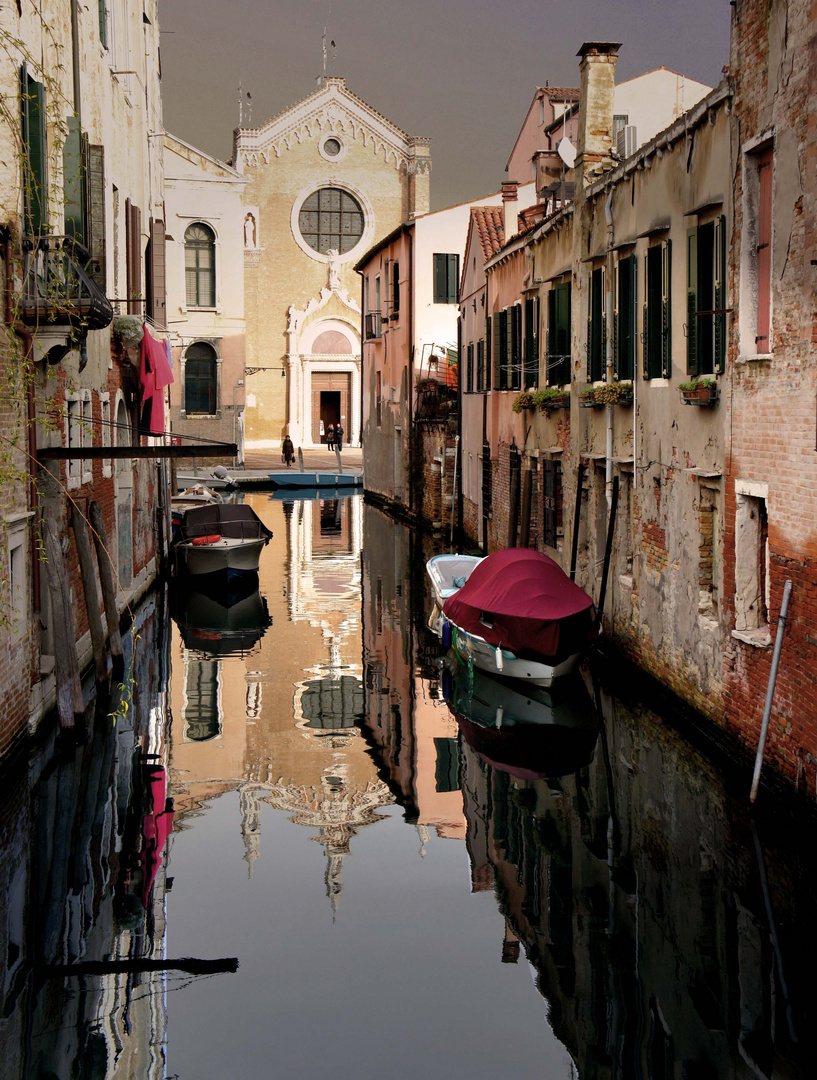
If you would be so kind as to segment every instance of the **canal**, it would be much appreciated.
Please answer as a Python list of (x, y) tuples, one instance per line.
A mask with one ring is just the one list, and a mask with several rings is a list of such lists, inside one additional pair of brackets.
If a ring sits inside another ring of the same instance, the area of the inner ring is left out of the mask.
[(87, 731), (69, 739), (45, 724), (26, 758), (7, 764), (0, 794), (0, 1080), (214, 1080), (232, 1076), (381, 1077), (713, 1078), (813, 1076), (806, 1047), (817, 1001), (813, 983), (817, 895), (812, 821), (767, 793), (754, 819), (746, 813), (747, 780), (673, 717), (659, 715), (638, 690), (583, 678), (539, 699), (440, 662), (440, 647), (425, 625), (431, 604), (423, 569), (432, 544), (354, 496), (338, 500), (286, 500), (260, 493), (247, 498), (273, 532), (256, 583), (227, 597), (155, 591), (134, 612), (124, 682), (109, 702), (90, 702)]

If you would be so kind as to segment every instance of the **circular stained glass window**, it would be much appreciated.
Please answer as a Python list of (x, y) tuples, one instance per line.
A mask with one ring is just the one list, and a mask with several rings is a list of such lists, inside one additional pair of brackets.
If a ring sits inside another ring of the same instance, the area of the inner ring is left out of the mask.
[(354, 248), (363, 234), (364, 218), (362, 207), (354, 197), (342, 189), (327, 187), (314, 192), (304, 201), (299, 212), (298, 225), (304, 241), (322, 255), (333, 249), (342, 254)]
[(325, 154), (333, 157), (339, 155), (341, 148), (341, 143), (335, 138), (328, 138), (323, 145), (323, 149)]

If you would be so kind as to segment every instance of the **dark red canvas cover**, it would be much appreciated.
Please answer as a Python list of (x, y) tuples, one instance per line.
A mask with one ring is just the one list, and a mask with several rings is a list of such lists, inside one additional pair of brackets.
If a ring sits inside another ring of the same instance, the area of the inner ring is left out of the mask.
[(558, 564), (546, 555), (530, 549), (511, 548), (494, 553), (477, 565), (463, 587), (446, 601), (443, 612), (455, 625), (486, 640), (489, 644), (507, 649), (519, 656), (558, 662), (582, 648), (588, 641), (594, 625), (593, 602), (591, 597), (571, 581)]

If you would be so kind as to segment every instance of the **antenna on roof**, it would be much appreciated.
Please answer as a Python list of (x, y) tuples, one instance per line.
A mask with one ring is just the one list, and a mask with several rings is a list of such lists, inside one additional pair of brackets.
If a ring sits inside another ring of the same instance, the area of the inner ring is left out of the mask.
[(239, 116), (239, 128), (243, 127), (243, 95), (242, 84), (240, 81), (238, 90)]
[[(319, 87), (325, 85), (327, 74), (327, 61), (328, 57), (327, 42), (327, 26), (332, 12), (330, 7), (327, 17), (327, 25), (323, 27), (322, 44), (323, 74), (322, 79), (319, 76), (318, 81)], [(330, 42), (330, 46), (334, 51), (335, 45), (334, 39)]]

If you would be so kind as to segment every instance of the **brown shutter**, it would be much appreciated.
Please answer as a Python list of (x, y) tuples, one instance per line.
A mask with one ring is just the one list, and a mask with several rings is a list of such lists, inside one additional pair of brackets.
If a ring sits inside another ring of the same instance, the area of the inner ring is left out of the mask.
[(128, 276), (128, 312), (132, 314), (142, 314), (142, 262), (141, 239), (141, 209), (126, 199), (126, 233)]
[(107, 293), (106, 268), (105, 188), (104, 145), (87, 145), (86, 172), (87, 245), (91, 255), (90, 276), (102, 291)]
[(165, 264), (165, 225), (163, 221), (150, 218), (149, 238), (146, 261), (147, 279), (147, 314), (157, 327), (166, 327), (166, 287)]

